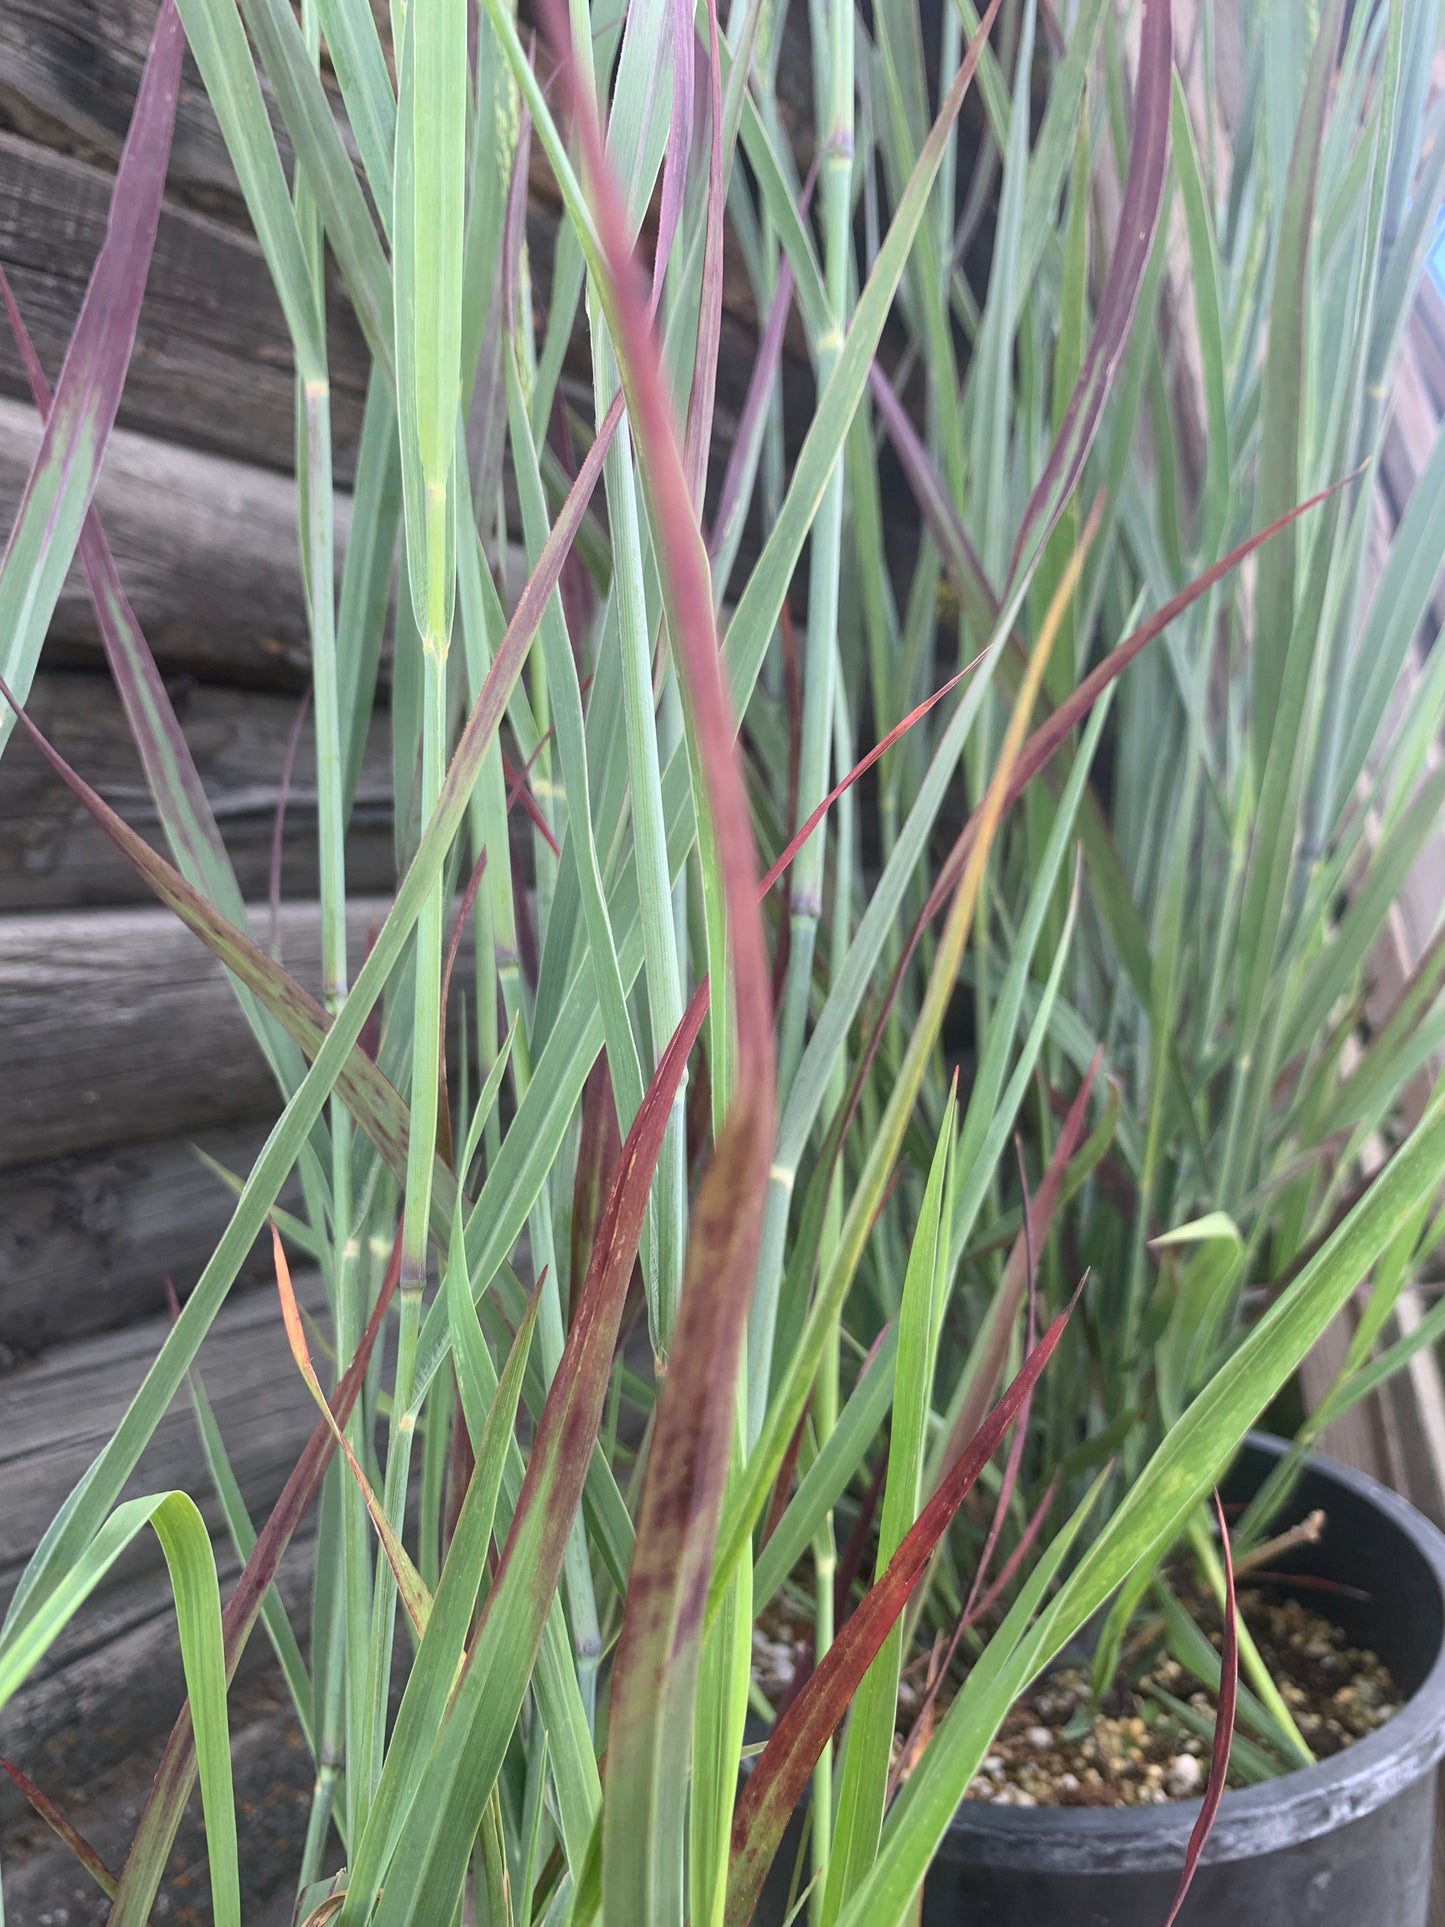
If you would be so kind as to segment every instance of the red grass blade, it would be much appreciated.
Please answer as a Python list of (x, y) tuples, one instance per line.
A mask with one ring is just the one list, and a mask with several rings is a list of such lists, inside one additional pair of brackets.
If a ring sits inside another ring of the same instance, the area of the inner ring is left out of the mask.
[(533, 763), (553, 734), (549, 727), (523, 769), (517, 770), (503, 751), (502, 760), (504, 777), (509, 786), (506, 801), (507, 814), (519, 800), (529, 820), (547, 844), (554, 857), (560, 858), (560, 848), (528, 785), (527, 778)]
[(1199, 1815), (1191, 1832), (1180, 1882), (1164, 1927), (1173, 1927), (1186, 1897), (1217, 1814), (1226, 1783), (1236, 1713), (1239, 1660), (1237, 1612), (1234, 1577), (1228, 1530), (1220, 1498), (1216, 1491), (1214, 1501), (1218, 1522), (1224, 1571), (1225, 1591), (1220, 1687), (1209, 1775)]
[[(693, 378), (686, 423), (683, 457), (695, 508), (700, 517), (706, 488), (708, 454), (711, 447), (723, 304), (723, 259), (725, 191), (722, 139), (722, 93), (716, 0), (707, 0), (709, 31), (710, 132), (707, 219)], [(689, 54), (692, 44), (690, 0), (674, 0), (680, 12), (688, 16)]]
[(503, 1577), (535, 1512), (544, 1521), (540, 1541), (529, 1550), (528, 1579), (541, 1605), (537, 1637), (560, 1572), (560, 1561), (587, 1469), (600, 1418), (628, 1284), (635, 1261), (647, 1199), (673, 1101), (706, 1012), (706, 997), (697, 991), (655, 1071), (627, 1137), (594, 1239), (591, 1260), (563, 1353), (545, 1403), (487, 1611), (501, 1590)]
[[(1104, 691), (1182, 612), (1281, 530), (1356, 478), (1358, 470), (1321, 490), (1245, 540), (1182, 589), (1100, 661), (1027, 740), (1010, 778), (1006, 803), (1011, 805), (1052, 758), (1075, 727), (1082, 722)], [(961, 833), (932, 890), (923, 916), (927, 922), (947, 904), (976, 832), (976, 811)]]
[(1161, 211), (1168, 172), (1172, 65), (1172, 20), (1170, 0), (1152, 0), (1143, 8), (1129, 165), (1120, 210), (1117, 241), (1087, 351), (1052, 450), (1024, 512), (1010, 564), (1011, 577), (1041, 516), (1046, 517), (1043, 533), (1048, 532), (1078, 481), (1128, 337)]
[(1052, 1479), (995, 1580), (976, 1602), (964, 1608), (940, 1662), (931, 1672), (931, 1677), (912, 1727), (889, 1774), (889, 1799), (915, 1764), (931, 1727), (939, 1692), (946, 1679), (965, 1631), (982, 1620), (1007, 1589), (1033, 1549), (1051, 1509), (1057, 1484)]
[(1061, 1130), (1042, 1180), (1028, 1208), (1026, 1221), (1012, 1249), (989, 1315), (983, 1354), (940, 1463), (946, 1469), (967, 1449), (978, 1429), (1004, 1365), (1014, 1319), (1028, 1285), (1029, 1252), (1040, 1248), (1050, 1228), (1068, 1165), (1082, 1134), (1088, 1100), (1103, 1053), (1102, 1044), (1096, 1051)]
[(687, 164), (693, 140), (695, 77), (692, 7), (687, 0), (671, 0), (672, 103), (663, 164), (658, 228), (649, 305), (650, 315), (656, 314), (682, 210), (686, 182)]
[(744, 1927), (751, 1920), (765, 1877), (787, 1825), (829, 1737), (833, 1733), (956, 1512), (1007, 1433), (1054, 1352), (1079, 1296), (1055, 1318), (967, 1449), (925, 1505), (884, 1572), (850, 1616), (789, 1711), (781, 1717), (739, 1797), (734, 1818), (725, 1918), (728, 1927)]
[(608, 1063), (604, 1052), (592, 1069), (584, 1087), (574, 1186), (570, 1236), (571, 1262), (570, 1271), (572, 1304), (569, 1308), (569, 1320), (575, 1309), (595, 1244), (601, 1209), (614, 1181), (622, 1152)]
[[(710, 1569), (731, 1443), (735, 1390), (758, 1247), (775, 1123), (771, 1000), (751, 829), (734, 717), (725, 684), (708, 567), (692, 487), (678, 440), (666, 373), (633, 256), (622, 202), (606, 160), (593, 102), (577, 80), (566, 11), (560, 0), (548, 0), (545, 9), (584, 165), (604, 267), (604, 294), (648, 501), (677, 665), (698, 751), (732, 953), (737, 1045), (736, 1084), (695, 1209), (669, 1377), (663, 1385), (640, 1507), (631, 1578), (615, 1660), (609, 1730), (608, 1783), (635, 1792), (659, 1785), (686, 1751)], [(618, 1815), (625, 1800), (603, 1805), (603, 1889), (608, 1885), (610, 1814)], [(713, 130), (717, 166), (720, 115)]]
[(119, 1881), (97, 1851), (55, 1805), (21, 1770), (8, 1760), (0, 1758), (0, 1766), (9, 1776), (35, 1812), (70, 1850), (75, 1858), (106, 1895), (113, 1901)]
[(867, 772), (913, 726), (958, 685), (982, 657), (976, 657), (904, 717), (859, 761), (821, 801), (788, 843), (762, 879), (758, 893), (761, 901), (791, 863), (833, 804)]
[(963, 1629), (982, 1620), (1002, 1596), (1020, 1569), (1036, 1541), (1051, 1508), (1056, 1488), (1055, 1481), (1051, 1480), (1042, 1498), (996, 1578), (964, 1617), (962, 1624)]

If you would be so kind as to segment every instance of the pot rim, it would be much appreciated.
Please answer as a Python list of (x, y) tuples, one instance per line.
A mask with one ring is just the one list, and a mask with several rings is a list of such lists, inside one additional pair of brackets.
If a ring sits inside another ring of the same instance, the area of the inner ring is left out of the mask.
[[(1377, 1810), (1417, 1782), (1445, 1756), (1445, 1639), (1443, 1635), (1426, 1677), (1404, 1705), (1383, 1726), (1332, 1757), (1258, 1786), (1224, 1792), (1203, 1857), (1208, 1863), (1245, 1859), (1312, 1839)], [(1099, 1871), (1107, 1862), (1144, 1871), (1181, 1866), (1202, 1799), (1157, 1806), (1023, 1809), (968, 1801), (960, 1803), (939, 1851), (943, 1859), (960, 1835), (968, 1839), (967, 1859), (973, 1864)], [(1410, 1503), (1370, 1476), (1313, 1451), (1308, 1464), (1382, 1513), (1411, 1543), (1430, 1571), (1441, 1599), (1441, 1624), (1445, 1627), (1445, 1536)], [(1289, 1442), (1252, 1431), (1243, 1443), (1279, 1456)]]

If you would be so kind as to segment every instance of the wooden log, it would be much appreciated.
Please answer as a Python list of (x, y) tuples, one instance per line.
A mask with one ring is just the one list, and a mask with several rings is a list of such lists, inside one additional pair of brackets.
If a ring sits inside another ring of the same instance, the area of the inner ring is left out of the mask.
[[(153, 902), (150, 893), (26, 738), (17, 732), (0, 764), (0, 912)], [(296, 697), (203, 685), (185, 677), (171, 687), (177, 713), (244, 893), (261, 901), (269, 895), (272, 840), (287, 750), (297, 716)], [(31, 692), (27, 710), (54, 746), (127, 822), (159, 850), (167, 847), (118, 695), (106, 675), (41, 671)], [(361, 893), (387, 891), (395, 882), (389, 741), (384, 712), (374, 722), (363, 762), (346, 854), (348, 888)], [(280, 886), (284, 897), (315, 897), (318, 887), (314, 732), (308, 721), (301, 732), (286, 798)]]
[[(143, 1532), (49, 1650), (23, 1687), (0, 1713), (0, 1753), (23, 1764), (41, 1784), (92, 1783), (100, 1772), (161, 1737), (174, 1717), (184, 1693), (170, 1584), (156, 1540)], [(6, 1503), (0, 1514), (0, 1611), (8, 1600), (45, 1527), (116, 1426), (170, 1327), (164, 1314), (115, 1334), (68, 1343), (3, 1382), (4, 1435), (0, 1448)], [(200, 1350), (199, 1368), (252, 1522), (262, 1523), (314, 1427), (315, 1410), (287, 1350), (274, 1290), (238, 1294), (223, 1308)], [(239, 1569), (199, 1446), (188, 1392), (181, 1393), (159, 1425), (126, 1489), (126, 1496), (181, 1488), (195, 1496), (214, 1538), (224, 1597)], [(305, 1638), (314, 1520), (308, 1522), (280, 1569), (280, 1589), (298, 1633)], [(315, 1272), (300, 1272), (296, 1282), (301, 1301), (315, 1314), (324, 1314), (324, 1294)], [(243, 1677), (266, 1664), (268, 1645), (258, 1630), (243, 1663)], [(9, 1785), (0, 1795), (0, 1823), (13, 1822), (19, 1809)]]
[[(164, 670), (184, 670), (233, 683), (302, 686), (309, 675), (309, 651), (300, 571), (294, 481), (268, 470), (117, 429), (112, 435), (95, 499), (125, 589), (152, 652)], [(0, 399), (0, 525), (10, 527), (40, 441), (39, 417), (28, 401)], [(77, 565), (70, 573), (51, 626), (45, 661), (96, 663), (99, 640), (83, 575)], [(352, 510), (349, 496), (337, 495), (338, 556), (343, 553)]]
[[(295, 399), (289, 338), (259, 246), (249, 234), (200, 212), (167, 204), (161, 213), (137, 338), (120, 410), (121, 424), (196, 447), (289, 470), (294, 461)], [(108, 169), (48, 150), (12, 134), (0, 134), (0, 256), (41, 359), (52, 381), (57, 373), (105, 232), (113, 178)], [(328, 302), (330, 371), (337, 474), (343, 481), (351, 476), (369, 363), (362, 335), (343, 292)], [(17, 396), (29, 392), (8, 329), (0, 329), (0, 389)]]
[[(46, 1682), (44, 1694), (56, 1731), (48, 1734), (37, 1716), (22, 1729), (6, 1720), (6, 1750), (66, 1812), (111, 1867), (122, 1865), (184, 1686), (175, 1629), (158, 1609), (155, 1625), (122, 1638)], [(248, 1927), (293, 1927), (296, 1877), (314, 1786), (314, 1768), (267, 1642), (258, 1631), (248, 1647), (228, 1700), (234, 1796), (237, 1808), (242, 1917)], [(60, 1842), (32, 1815), (6, 1776), (0, 1776), (0, 1840), (8, 1917), (18, 1923), (66, 1922), (68, 1927), (106, 1927), (111, 1904)], [(152, 1915), (157, 1922), (196, 1923), (198, 1893), (205, 1893), (206, 1843), (200, 1801), (190, 1801)], [(282, 1569), (281, 1590), (299, 1632), (303, 1627), (310, 1541), (296, 1547), (297, 1573)]]
[[(0, 101), (5, 117), (34, 141), (101, 158), (115, 166), (130, 123), (156, 12), (147, 0), (86, 0), (86, 5), (51, 5), (45, 0), (8, 0), (0, 15)], [(176, 110), (168, 177), (168, 191), (241, 219), (239, 190), (222, 135), (188, 49)], [(268, 83), (262, 78), (262, 91), (287, 164), (291, 153)]]
[[(202, 1159), (202, 1152), (239, 1177), (249, 1172), (268, 1129), (259, 1122), (148, 1143), (126, 1142), (88, 1154), (14, 1167), (0, 1175), (0, 1375), (60, 1342), (156, 1315), (164, 1303), (163, 1280), (170, 1276), (182, 1293), (195, 1281), (229, 1221), (235, 1198)], [(261, 1238), (240, 1271), (243, 1285), (270, 1276), (270, 1239)], [(281, 1196), (284, 1207), (297, 1209), (300, 1187), (294, 1177)]]
[[(5, 1104), (0, 1109), (0, 1168), (126, 1142), (143, 1142), (276, 1112), (279, 1105), (274, 1083), (221, 967), (191, 933), (160, 907), (10, 917), (0, 921), (0, 1035), (5, 1041)], [(314, 991), (320, 980), (319, 914), (315, 903), (282, 905), (279, 930), (283, 963)], [(348, 926), (352, 968), (359, 967), (368, 933), (385, 915), (388, 899), (360, 898), (351, 904)], [(257, 905), (252, 924), (260, 942), (268, 942), (269, 911)]]
[[(7, 1497), (0, 1515), (0, 1611), (4, 1610), (29, 1559), (63, 1502), (118, 1425), (171, 1326), (164, 1313), (113, 1333), (63, 1344), (4, 1380), (5, 1425), (0, 1428), (0, 1481)], [(241, 1492), (252, 1518), (262, 1517), (276, 1499), (315, 1423), (315, 1409), (289, 1354), (274, 1290), (237, 1293), (218, 1315), (200, 1350), (198, 1365)], [(225, 1525), (200, 1451), (188, 1394), (182, 1392), (161, 1420), (126, 1489), (126, 1497), (178, 1487), (194, 1495), (214, 1534)], [(163, 1557), (153, 1535), (142, 1535), (115, 1566), (116, 1586), (163, 1569)], [(298, 1273), (297, 1295), (309, 1310), (320, 1316), (326, 1302), (318, 1273)], [(76, 1650), (77, 1642), (68, 1634), (62, 1652)]]

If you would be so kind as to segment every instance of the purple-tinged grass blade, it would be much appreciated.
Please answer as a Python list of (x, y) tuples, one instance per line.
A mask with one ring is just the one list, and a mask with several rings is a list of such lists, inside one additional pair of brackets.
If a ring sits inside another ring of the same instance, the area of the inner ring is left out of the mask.
[(687, 165), (693, 142), (695, 98), (695, 70), (692, 5), (689, 0), (669, 0), (672, 46), (672, 104), (663, 164), (659, 220), (648, 314), (655, 317), (682, 211), (685, 193)]
[(524, 812), (533, 827), (547, 844), (554, 857), (560, 858), (560, 848), (554, 835), (532, 793), (527, 780), (532, 764), (550, 739), (552, 732), (549, 727), (523, 770), (516, 770), (504, 751), (502, 756), (503, 772), (509, 787), (506, 799), (507, 814), (520, 801)]
[[(440, 994), (440, 1035), (443, 1041), (438, 1067), (438, 1126), (437, 1155), (447, 1168), (452, 1169), (455, 1161), (445, 1043), (448, 1033), (449, 998), (453, 973), (464, 934), (471, 920), (478, 891), (486, 869), (487, 852), (484, 846), (471, 871), (452, 925), (444, 956)], [(453, 1172), (458, 1184), (464, 1182), (465, 1173)]]
[[(716, 0), (707, 0), (709, 31), (710, 137), (706, 229), (693, 379), (685, 429), (683, 459), (697, 513), (701, 514), (706, 487), (708, 454), (711, 447), (723, 304), (723, 254), (725, 206), (722, 117), (723, 109)], [(673, 0), (680, 12), (691, 15), (690, 0)], [(688, 35), (690, 60), (692, 36), (689, 20)]]
[(1079, 1296), (1055, 1318), (971, 1443), (919, 1514), (884, 1571), (846, 1622), (788, 1712), (779, 1721), (739, 1797), (734, 1819), (725, 1916), (726, 1927), (744, 1927), (751, 1921), (763, 1883), (784, 1832), (825, 1745), (843, 1717), (864, 1676), (929, 1563), (952, 1518), (1009, 1431), (1055, 1350)]
[[(238, 908), (242, 901), (220, 833), (163, 681), (127, 599), (97, 512), (89, 508), (79, 542), (79, 552), (105, 654), (176, 860), (187, 876), (231, 914), (228, 899)], [(0, 295), (38, 412), (48, 421), (52, 406), (51, 392), (6, 275), (0, 268)], [(222, 877), (229, 886), (223, 897), (216, 888)]]
[[(708, 543), (709, 558), (715, 563), (721, 555), (730, 555), (738, 521), (744, 513), (758, 461), (767, 410), (780, 366), (794, 286), (792, 267), (785, 257), (780, 263), (776, 288), (759, 343), (743, 406), (726, 465)], [(809, 169), (800, 198), (800, 213), (807, 216), (817, 172), (816, 159)]]
[[(187, 1702), (171, 1730), (122, 1872), (109, 1927), (144, 1927), (197, 1774), (191, 1710)], [(319, 1491), (334, 1450), (333, 1432), (326, 1422), (319, 1420), (255, 1543), (221, 1615), (226, 1680), (233, 1676), (285, 1551)], [(385, 1277), (357, 1351), (329, 1404), (334, 1425), (344, 1428), (362, 1388), (376, 1342), (397, 1287), (400, 1270), (400, 1235), (398, 1231)]]
[(1051, 1480), (1038, 1504), (996, 1577), (967, 1610), (960, 1620), (960, 1633), (981, 1621), (1002, 1597), (1029, 1555), (1049, 1514), (1056, 1492), (1056, 1480)]
[(1041, 521), (1046, 536), (1078, 481), (1127, 341), (1161, 212), (1168, 175), (1172, 78), (1172, 0), (1150, 0), (1143, 8), (1129, 164), (1121, 203), (1116, 244), (1086, 354), (1056, 439), (1024, 512), (1010, 564), (1010, 577)]
[(957, 591), (963, 611), (979, 639), (988, 639), (998, 619), (999, 601), (938, 469), (886, 375), (875, 361), (870, 370), (870, 387), (874, 402), (907, 477), (919, 509), (939, 551), (939, 555)]
[(1048, 1235), (1069, 1163), (1082, 1136), (1088, 1102), (1103, 1053), (1103, 1045), (1098, 1046), (1061, 1129), (1043, 1178), (1028, 1206), (1025, 1222), (1012, 1248), (978, 1343), (979, 1354), (968, 1390), (939, 1460), (939, 1484), (976, 1434), (1004, 1367), (1015, 1319), (1028, 1285), (1031, 1252), (1039, 1250)]
[(628, 1134), (595, 1238), (588, 1272), (538, 1424), (513, 1516), (475, 1638), (468, 1650), (441, 1730), (389, 1869), (393, 1843), (364, 1832), (353, 1868), (352, 1887), (365, 1917), (386, 1876), (389, 1890), (401, 1880), (418, 1919), (446, 1918), (465, 1873), (466, 1861), (530, 1680), (561, 1576), (562, 1564), (601, 1421), (620, 1326), (651, 1186), (676, 1092), (706, 1013), (706, 993), (697, 991), (658, 1065)]
[(1225, 1589), (1220, 1684), (1210, 1768), (1200, 1812), (1191, 1831), (1179, 1886), (1163, 1927), (1174, 1927), (1211, 1831), (1225, 1787), (1232, 1743), (1238, 1690), (1239, 1650), (1235, 1583), (1227, 1523), (1217, 1490), (1214, 1497), (1222, 1554)]
[(763, 899), (786, 870), (833, 804), (891, 749), (898, 741), (960, 683), (981, 658), (975, 658), (920, 703), (887, 732), (818, 804), (765, 874), (758, 890), (759, 901)]
[(69, 1849), (74, 1857), (106, 1895), (113, 1900), (118, 1886), (118, 1879), (97, 1851), (51, 1800), (17, 1767), (7, 1759), (0, 1759), (0, 1765), (39, 1817)]
[(604, 1200), (612, 1187), (622, 1150), (607, 1059), (603, 1051), (584, 1084), (574, 1184), (570, 1236), (570, 1273), (572, 1304), (569, 1308), (569, 1324), (591, 1259)]
[(949, 1673), (965, 1631), (982, 1620), (1005, 1593), (1033, 1549), (1050, 1512), (1056, 1492), (1056, 1481), (1052, 1479), (992, 1584), (961, 1613), (947, 1647), (930, 1680), (909, 1733), (889, 1773), (889, 1799), (912, 1770), (931, 1730), (939, 1692)]
[[(61, 370), (55, 396), (0, 567), (0, 671), (23, 696), (28, 693), (47, 628), (81, 536), (125, 383), (156, 233), (170, 149), (184, 42), (173, 0), (162, 0), (112, 195), (107, 231)], [(0, 713), (0, 750), (13, 726), (8, 713)]]

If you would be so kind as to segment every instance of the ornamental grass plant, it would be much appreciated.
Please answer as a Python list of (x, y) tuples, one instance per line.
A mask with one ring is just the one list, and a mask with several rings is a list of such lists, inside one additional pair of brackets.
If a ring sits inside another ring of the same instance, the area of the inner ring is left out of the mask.
[[(277, 1119), (131, 1408), (38, 1547), (0, 1633), (0, 1703), (15, 1691), (137, 1532), (157, 1533), (171, 1570), (189, 1693), (121, 1870), (74, 1842), (125, 1927), (148, 1921), (182, 1809), (199, 1780), (217, 1927), (240, 1920), (225, 1687), (249, 1638), (271, 1640), (316, 1765), (297, 1921), (742, 1927), (806, 1793), (799, 1904), (819, 1927), (902, 1922), (1003, 1714), (1064, 1647), (1091, 1628), (1103, 1692), (1133, 1612), (1182, 1548), (1234, 1618), (1210, 1489), (1344, 1307), (1359, 1313), (1346, 1363), (1300, 1445), (1445, 1326), (1444, 1306), (1401, 1335), (1393, 1309), (1440, 1242), (1445, 1098), (1407, 1099), (1438, 1073), (1445, 952), (1434, 942), (1390, 1011), (1365, 1013), (1373, 948), (1438, 815), (1445, 658), (1428, 656), (1403, 716), (1392, 709), (1440, 564), (1445, 442), (1437, 444), (1382, 565), (1371, 544), (1372, 484), (1396, 355), (1445, 171), (1436, 0), (1282, 7), (811, 0), (812, 152), (779, 99), (785, 9), (510, 0), (163, 0), (96, 274), (55, 387), (29, 357), (46, 433), (0, 569), (1, 749), (11, 747), (60, 586), (78, 553), (166, 839), (151, 849), (41, 743), (126, 861), (224, 964), (278, 1083)], [(218, 119), (295, 347), (299, 526), (310, 626), (324, 984), (316, 1000), (263, 949), (91, 501), (135, 333), (187, 43)], [(269, 1225), (284, 1328), (319, 1409), (313, 1437), (269, 1519), (247, 1519), (198, 1375), (207, 1328)], [(392, 730), (398, 890), (364, 960), (346, 955), (345, 834), (368, 722), (383, 703)], [(191, 1497), (120, 1498), (161, 1414), (187, 1394), (245, 1571), (228, 1600)], [(331, 262), (374, 357), (345, 552), (336, 543), (325, 329)], [(948, 1642), (958, 1687), (899, 1792), (891, 1786), (902, 1665)], [(753, 1628), (782, 1595), (810, 1626), (810, 1653), (780, 1718), (752, 1681)], [(745, 404), (725, 423), (715, 405), (725, 285), (756, 314)], [(320, 1517), (310, 1626), (291, 1626), (271, 1582), (309, 1508)], [(541, 176), (562, 207), (553, 259), (534, 274), (526, 197)], [(1244, 1639), (1242, 1661), (1284, 1770), (1299, 1739)], [(1226, 1640), (1224, 1706), (1192, 1866), (1223, 1784), (1234, 1670)], [(290, 1279), (304, 1265), (325, 1279), (327, 1329), (304, 1325)], [(1232, 1536), (1260, 1540), (1295, 1458)]]

